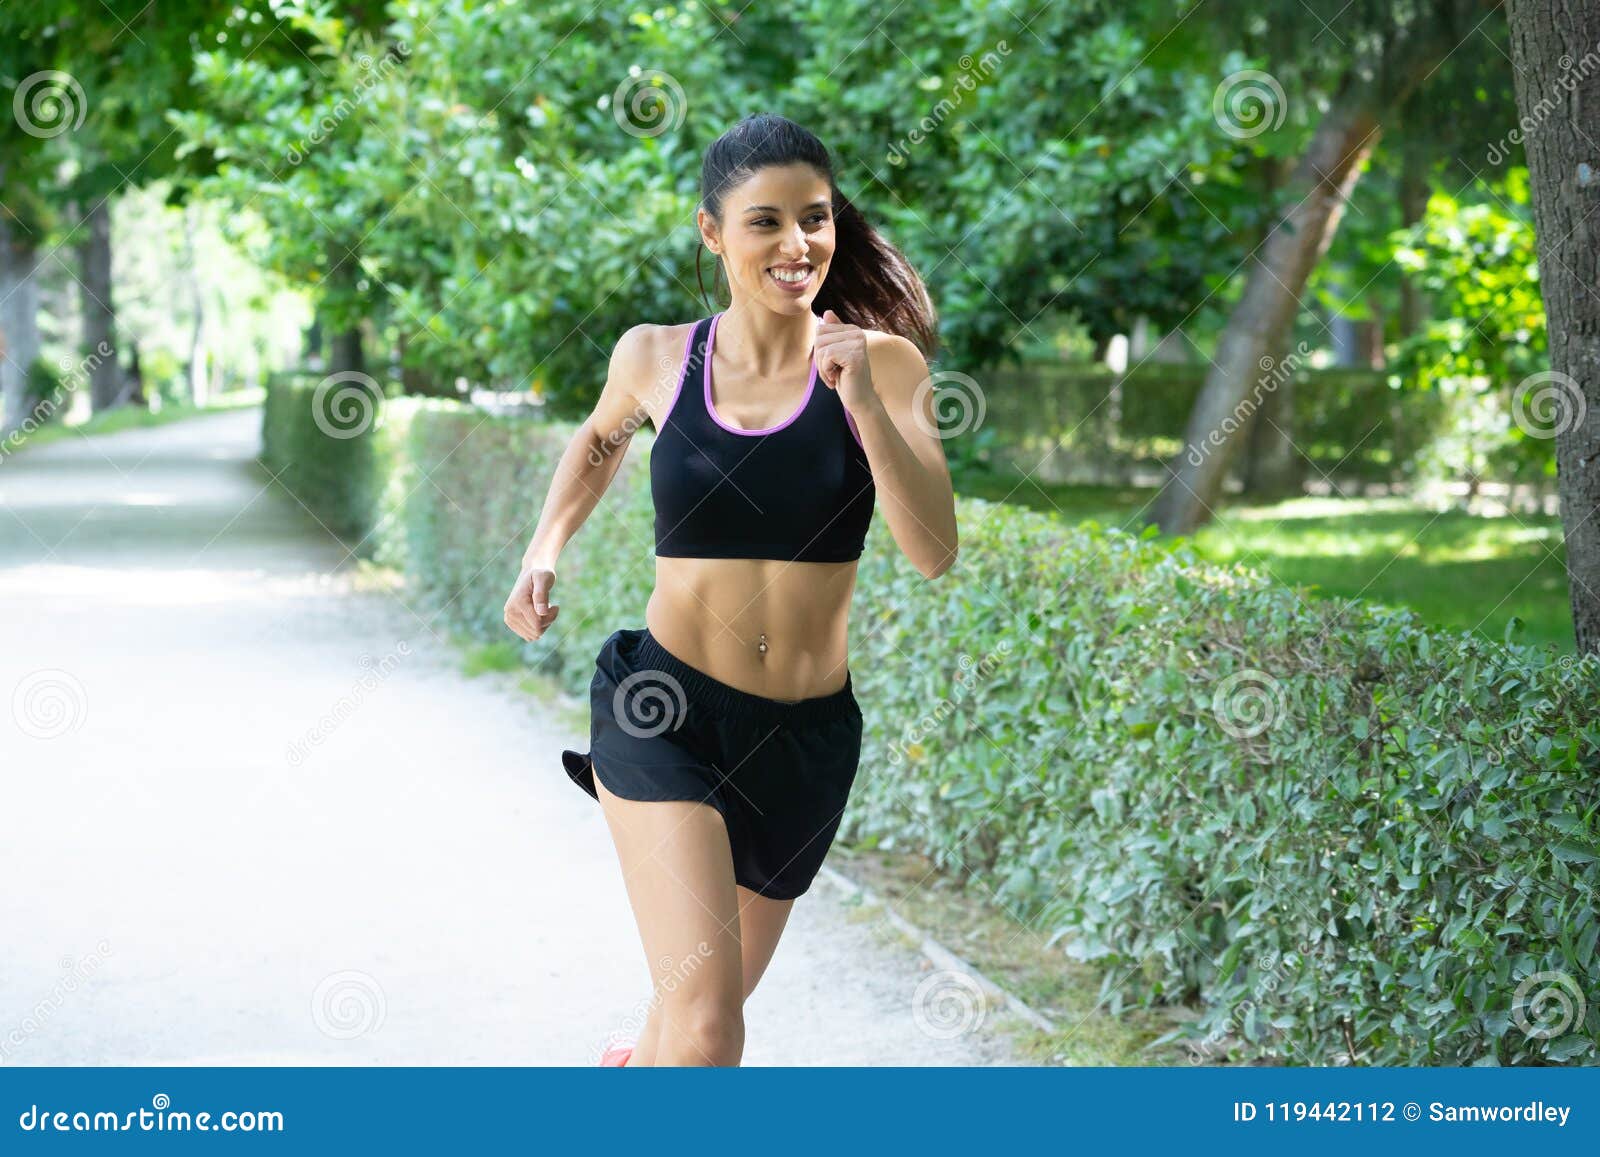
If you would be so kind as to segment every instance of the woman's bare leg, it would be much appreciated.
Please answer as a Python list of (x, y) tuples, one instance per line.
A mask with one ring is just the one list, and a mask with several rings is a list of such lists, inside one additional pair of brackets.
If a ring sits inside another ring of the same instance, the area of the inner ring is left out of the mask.
[(748, 999), (755, 989), (772, 958), (795, 901), (770, 899), (742, 886), (737, 886), (740, 903), (740, 920), (744, 998)]
[[(771, 961), (795, 900), (773, 900), (742, 886), (737, 886), (740, 903), (740, 936), (744, 998), (748, 1000)], [(629, 1061), (630, 1067), (646, 1067), (653, 1063), (661, 1021), (659, 1013), (663, 989), (658, 985), (653, 993), (645, 1023), (639, 1034)]]
[(625, 884), (654, 981), (656, 996), (647, 1025), (649, 1051), (637, 1046), (628, 1065), (738, 1065), (745, 1041), (742, 1009), (744, 986), (738, 899), (726, 826), (712, 805), (690, 801), (632, 801), (613, 795), (596, 776), (597, 794), (618, 853)]

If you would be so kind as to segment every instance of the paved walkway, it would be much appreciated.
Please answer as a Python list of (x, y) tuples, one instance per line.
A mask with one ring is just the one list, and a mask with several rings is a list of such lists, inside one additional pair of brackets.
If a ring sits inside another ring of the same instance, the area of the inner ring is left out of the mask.
[[(354, 590), (347, 553), (257, 467), (258, 409), (39, 447), (0, 462), (0, 684), (10, 708), (0, 727), (0, 1064), (591, 1064), (609, 1031), (635, 1023), (649, 978), (601, 811), (565, 779), (558, 753), (585, 737), (501, 676), (463, 677), (457, 656), (395, 595)], [(929, 963), (852, 912), (822, 881), (798, 903), (774, 962), (748, 1007), (748, 1065), (1019, 1064), (990, 1013), (981, 1029), (946, 1039), (915, 1006)]]

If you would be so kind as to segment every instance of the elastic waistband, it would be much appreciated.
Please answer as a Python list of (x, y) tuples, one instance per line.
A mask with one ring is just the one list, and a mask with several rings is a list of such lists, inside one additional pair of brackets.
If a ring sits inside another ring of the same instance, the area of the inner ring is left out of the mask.
[(845, 684), (834, 693), (790, 702), (768, 698), (735, 688), (690, 665), (666, 650), (645, 627), (639, 639), (636, 662), (639, 667), (661, 671), (680, 683), (687, 697), (706, 706), (762, 721), (792, 725), (844, 718), (856, 711), (852, 676), (848, 669)]

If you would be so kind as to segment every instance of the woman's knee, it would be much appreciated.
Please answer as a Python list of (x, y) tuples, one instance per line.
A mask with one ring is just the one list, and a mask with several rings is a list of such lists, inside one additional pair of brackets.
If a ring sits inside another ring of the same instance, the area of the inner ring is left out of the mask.
[(664, 1022), (661, 1043), (666, 1044), (669, 1036), (675, 1045), (687, 1053), (692, 1063), (736, 1064), (742, 1054), (745, 1030), (741, 1002), (709, 996), (692, 994), (680, 1000), (668, 999), (662, 1010)]

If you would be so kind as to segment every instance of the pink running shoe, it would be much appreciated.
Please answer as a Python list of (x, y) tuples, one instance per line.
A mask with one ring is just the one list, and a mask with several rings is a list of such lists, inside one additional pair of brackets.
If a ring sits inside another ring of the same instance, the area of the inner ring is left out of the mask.
[(603, 1053), (599, 1063), (600, 1067), (625, 1067), (632, 1054), (633, 1048), (632, 1044), (618, 1044), (610, 1045)]

